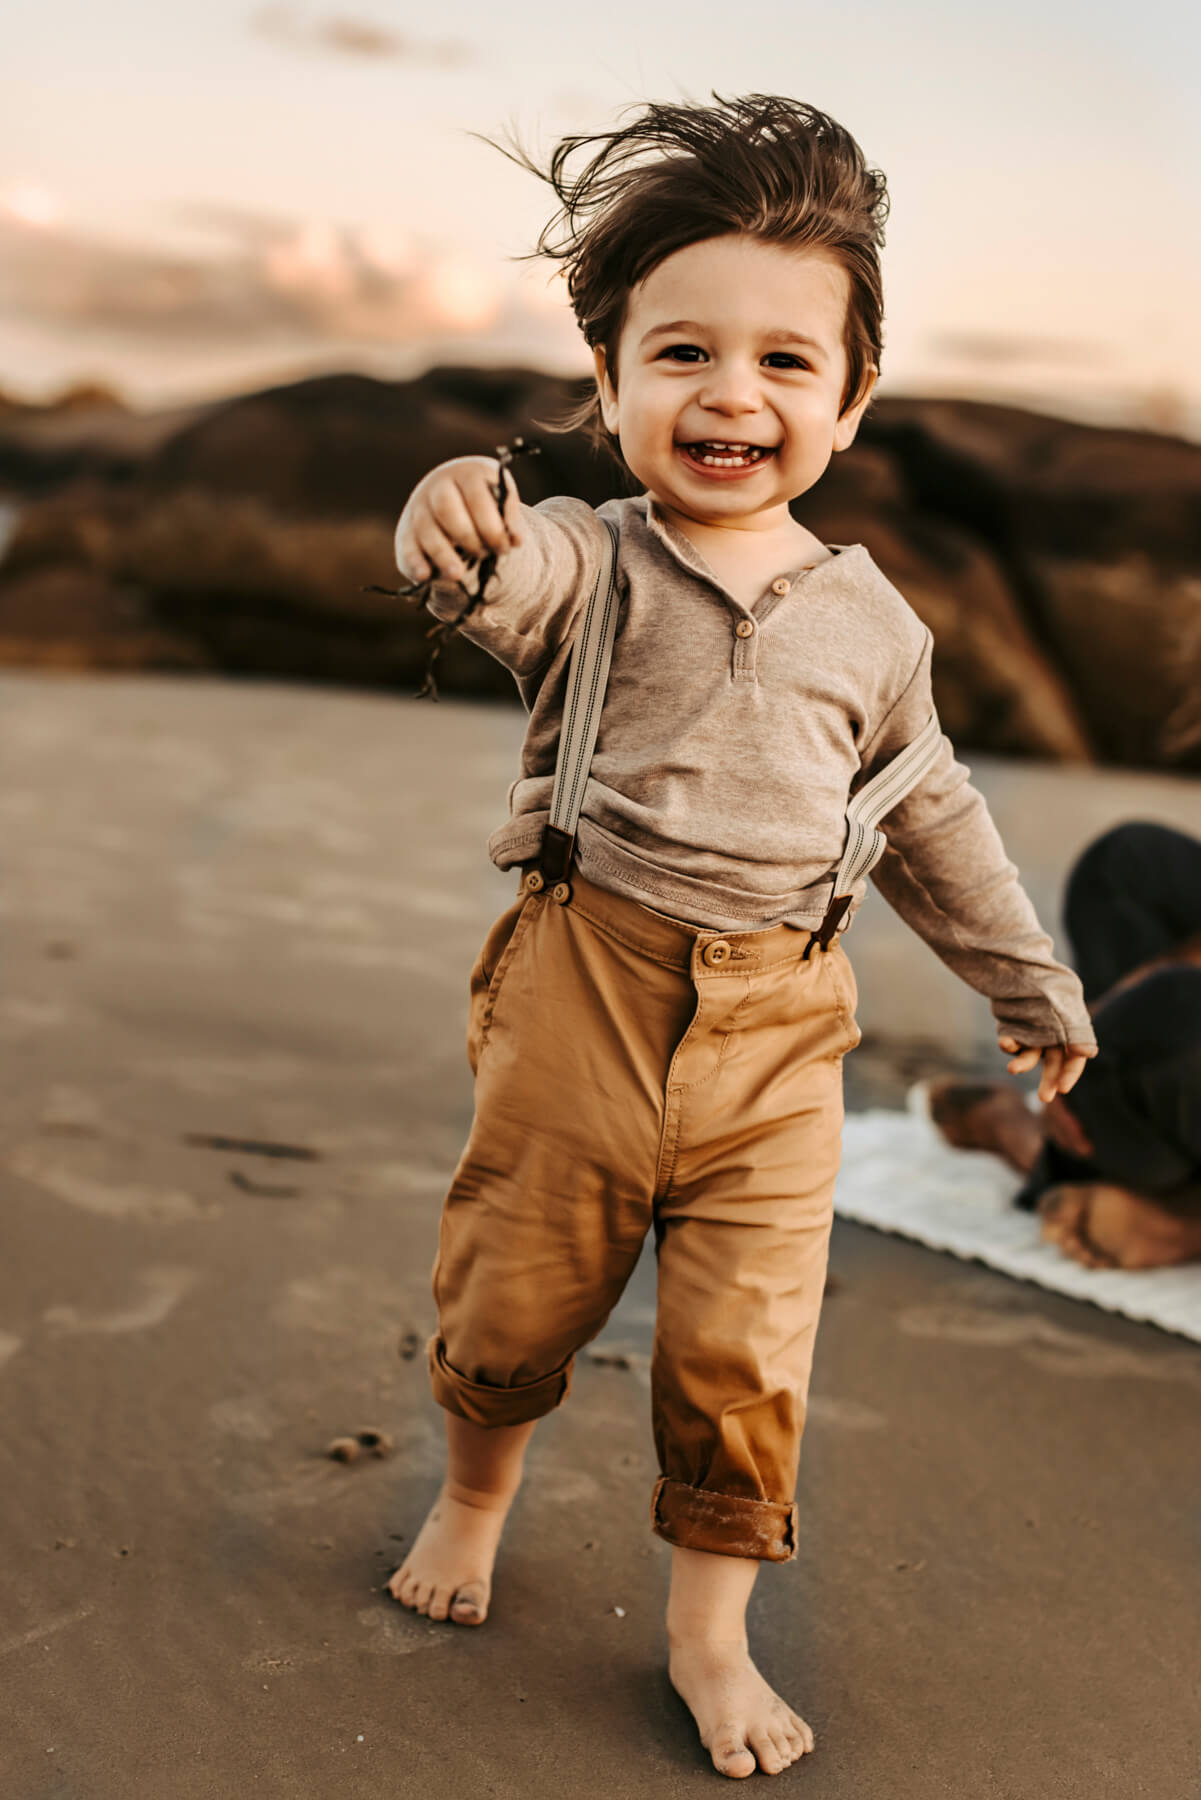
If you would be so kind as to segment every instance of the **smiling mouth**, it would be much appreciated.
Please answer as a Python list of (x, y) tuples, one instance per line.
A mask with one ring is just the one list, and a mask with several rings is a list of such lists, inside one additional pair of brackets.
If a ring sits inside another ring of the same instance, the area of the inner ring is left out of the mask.
[(690, 459), (711, 467), (749, 467), (766, 460), (774, 454), (775, 446), (723, 443), (712, 441), (691, 442), (677, 445)]

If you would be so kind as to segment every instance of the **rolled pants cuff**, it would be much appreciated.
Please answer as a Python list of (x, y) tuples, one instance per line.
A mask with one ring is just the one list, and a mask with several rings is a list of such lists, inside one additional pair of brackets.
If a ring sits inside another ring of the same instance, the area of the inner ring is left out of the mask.
[(429, 1340), (428, 1353), (431, 1381), (435, 1400), (446, 1410), (477, 1425), (494, 1427), (523, 1423), (542, 1417), (559, 1405), (569, 1391), (572, 1361), (532, 1383), (501, 1387), (470, 1381), (447, 1361), (442, 1340), (436, 1335)]
[(713, 1553), (777, 1562), (792, 1560), (796, 1555), (798, 1515), (796, 1504), (742, 1498), (698, 1488), (664, 1477), (658, 1480), (652, 1499), (652, 1526), (657, 1534), (673, 1545)]

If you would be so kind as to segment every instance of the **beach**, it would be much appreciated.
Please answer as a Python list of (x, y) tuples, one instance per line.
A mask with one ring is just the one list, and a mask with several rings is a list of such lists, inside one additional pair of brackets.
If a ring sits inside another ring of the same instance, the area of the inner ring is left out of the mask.
[[(441, 1425), (423, 1364), (439, 1204), (472, 1118), (464, 1041), (468, 973), (484, 932), (517, 887), (487, 861), (526, 722), (513, 705), (204, 677), (58, 675), (0, 672), (3, 982), (0, 1010), (4, 1255), (0, 1260), (3, 1533), (9, 1564), (0, 1636), (6, 1711), (0, 1790), (14, 1800), (316, 1800), (678, 1796), (714, 1790), (718, 1779), (665, 1675), (661, 1632), (669, 1550), (651, 1534), (648, 1360), (654, 1313), (654, 1259), (645, 1257), (601, 1340), (581, 1355), (568, 1404), (540, 1426), (502, 1551), (490, 1619), (476, 1632), (410, 1615), (381, 1591), (437, 1491)], [(751, 1634), (765, 1674), (814, 1725), (818, 1748), (777, 1780), (818, 1799), (1185, 1800), (1197, 1783), (1197, 1498), (1201, 1488), (1201, 1348), (967, 1263), (837, 1221), (801, 1465), (799, 1558), (759, 1577)], [(899, 1105), (915, 1071), (1001, 1068), (985, 1002), (954, 981), (873, 894), (845, 940), (859, 979), (864, 1045), (847, 1064), (848, 1106)], [(1195, 779), (967, 757), (1049, 929), (1071, 858), (1098, 830), (1129, 816), (1198, 828)], [(391, 1442), (344, 1464), (327, 1454), (332, 1439), (377, 1431)]]

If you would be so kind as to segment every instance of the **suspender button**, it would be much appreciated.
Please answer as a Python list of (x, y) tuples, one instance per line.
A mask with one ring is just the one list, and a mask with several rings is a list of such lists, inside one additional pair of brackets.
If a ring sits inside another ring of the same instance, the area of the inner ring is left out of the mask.
[(570, 885), (566, 882), (557, 882), (551, 890), (551, 897), (561, 905), (566, 905), (571, 895)]
[(524, 885), (527, 892), (538, 892), (542, 890), (545, 884), (544, 877), (537, 868), (531, 870), (526, 874)]

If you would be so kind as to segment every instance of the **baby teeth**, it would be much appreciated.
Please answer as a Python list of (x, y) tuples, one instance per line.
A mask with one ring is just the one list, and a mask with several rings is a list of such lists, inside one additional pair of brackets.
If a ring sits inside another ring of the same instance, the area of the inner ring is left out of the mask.
[(752, 448), (749, 454), (740, 452), (720, 454), (714, 452), (700, 453), (692, 451), (694, 458), (710, 466), (727, 467), (738, 467), (747, 466), (762, 460), (767, 454), (766, 449)]
[(708, 453), (699, 458), (703, 463), (714, 466), (744, 466), (762, 459), (760, 454), (749, 455), (721, 456)]

